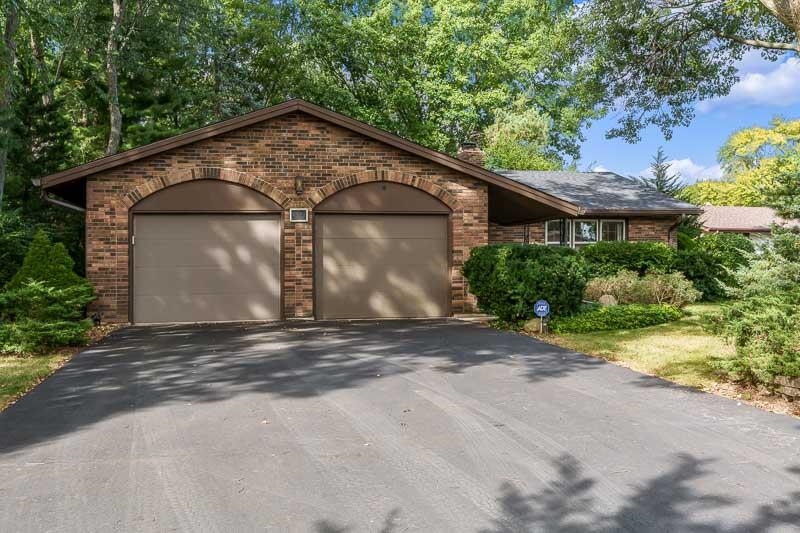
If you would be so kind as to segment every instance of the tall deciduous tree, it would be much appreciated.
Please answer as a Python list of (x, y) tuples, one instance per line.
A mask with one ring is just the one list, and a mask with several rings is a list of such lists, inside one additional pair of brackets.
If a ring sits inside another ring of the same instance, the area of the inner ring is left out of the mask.
[(484, 137), (485, 141), (484, 149), (487, 156), (486, 164), (490, 168), (524, 170), (555, 170), (563, 167), (563, 163), (556, 154), (547, 152), (550, 124), (550, 120), (534, 109), (526, 109), (517, 107), (509, 111), (499, 109), (495, 114), (495, 122), (486, 128)]
[(609, 135), (636, 141), (642, 128), (651, 125), (659, 127), (668, 139), (674, 126), (685, 126), (693, 119), (696, 101), (728, 94), (737, 79), (736, 63), (748, 50), (759, 50), (766, 59), (776, 60), (787, 52), (800, 53), (800, 0), (593, 0), (582, 5), (580, 19), (583, 23), (587, 54), (580, 66), (588, 84), (593, 82), (604, 89), (606, 105), (621, 111), (618, 125), (609, 131)]
[(17, 31), (19, 27), (19, 8), (16, 0), (6, 0), (0, 4), (4, 6), (3, 34), (2, 43), (0, 43), (0, 212), (2, 212), (7, 170), (7, 163), (9, 144), (11, 139), (12, 103), (17, 55)]
[(123, 0), (111, 0), (112, 13), (106, 46), (106, 59), (105, 57), (108, 109), (110, 118), (108, 139), (105, 150), (105, 155), (113, 155), (118, 151), (122, 132), (122, 114), (119, 99), (119, 79), (118, 68), (120, 48), (120, 35), (124, 12)]
[(752, 127), (743, 129), (733, 133), (719, 150), (718, 158), (724, 172), (724, 179), (720, 181), (704, 181), (688, 187), (683, 194), (687, 200), (700, 204), (762, 206), (772, 204), (775, 196), (782, 196), (779, 189), (786, 194), (793, 181), (800, 180), (796, 163), (800, 147), (800, 120), (786, 120), (775, 117), (769, 127)]

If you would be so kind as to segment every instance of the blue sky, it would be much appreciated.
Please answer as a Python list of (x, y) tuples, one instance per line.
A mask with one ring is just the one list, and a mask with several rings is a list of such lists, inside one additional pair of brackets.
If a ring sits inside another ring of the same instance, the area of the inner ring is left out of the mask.
[(672, 164), (673, 171), (679, 171), (686, 182), (692, 182), (702, 178), (718, 178), (721, 174), (716, 157), (717, 151), (731, 133), (742, 128), (755, 125), (767, 125), (776, 114), (788, 118), (800, 118), (800, 58), (785, 56), (778, 63), (763, 60), (758, 52), (749, 52), (738, 65), (740, 79), (727, 97), (698, 103), (696, 117), (689, 127), (675, 129), (671, 141), (666, 141), (659, 130), (651, 128), (643, 132), (641, 141), (634, 145), (617, 139), (609, 140), (603, 135), (615, 122), (613, 114), (592, 125), (586, 133), (587, 140), (582, 147), (582, 159), (577, 163), (580, 170), (591, 168), (611, 170), (626, 175), (638, 175), (647, 168), (659, 145), (663, 147)]

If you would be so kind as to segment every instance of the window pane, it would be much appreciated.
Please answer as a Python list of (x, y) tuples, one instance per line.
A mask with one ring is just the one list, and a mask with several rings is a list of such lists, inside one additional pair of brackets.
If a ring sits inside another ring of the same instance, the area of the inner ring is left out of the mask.
[(584, 243), (588, 243), (597, 241), (597, 221), (587, 220), (575, 221), (575, 227), (574, 239), (576, 243), (582, 242)]
[(621, 221), (602, 221), (601, 225), (602, 229), (602, 240), (615, 241), (624, 240), (624, 223)]
[(553, 221), (548, 221), (546, 231), (546, 242), (550, 244), (561, 244), (561, 221), (557, 220)]

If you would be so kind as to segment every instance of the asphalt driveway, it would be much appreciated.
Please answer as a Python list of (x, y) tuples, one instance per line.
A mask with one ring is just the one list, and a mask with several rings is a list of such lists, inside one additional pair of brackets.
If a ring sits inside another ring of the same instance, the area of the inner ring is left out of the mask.
[(128, 328), (79, 355), (62, 370), (0, 416), (0, 531), (222, 531), (381, 532), (652, 531), (800, 531), (800, 421), (696, 392), (520, 336), (453, 321), (378, 323)]

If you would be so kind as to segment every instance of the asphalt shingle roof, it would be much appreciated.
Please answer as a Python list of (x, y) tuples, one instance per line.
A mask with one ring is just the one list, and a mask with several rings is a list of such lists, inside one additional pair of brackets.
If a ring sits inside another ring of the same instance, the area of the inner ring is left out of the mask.
[(797, 221), (787, 221), (779, 217), (772, 208), (766, 207), (720, 206), (709, 206), (703, 206), (703, 213), (700, 218), (703, 228), (709, 231), (767, 232), (771, 229), (771, 224), (798, 226)]
[(658, 211), (697, 212), (698, 207), (663, 194), (638, 183), (632, 179), (610, 172), (541, 171), (495, 170), (496, 173), (578, 205), (589, 211)]

